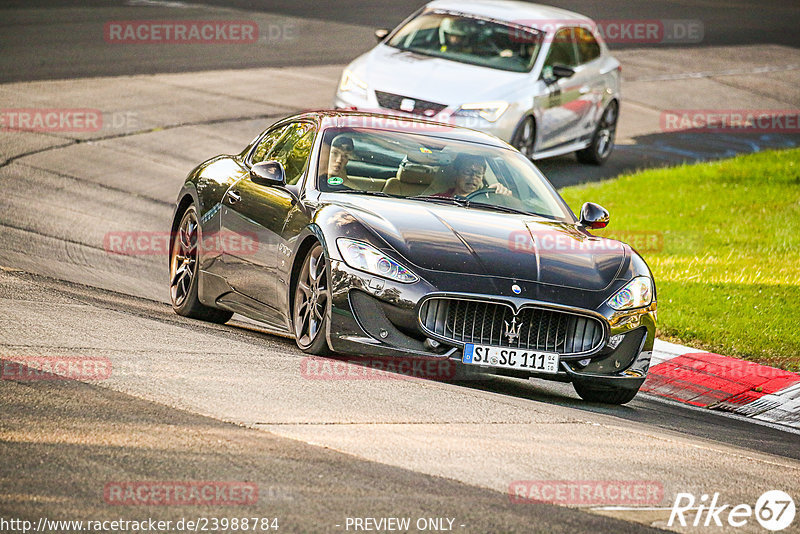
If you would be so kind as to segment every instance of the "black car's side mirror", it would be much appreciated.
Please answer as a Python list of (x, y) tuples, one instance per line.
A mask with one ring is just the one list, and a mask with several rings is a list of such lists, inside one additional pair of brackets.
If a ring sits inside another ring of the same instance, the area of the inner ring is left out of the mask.
[(379, 43), (383, 41), (390, 32), (390, 30), (385, 28), (380, 28), (382, 29), (377, 29), (374, 31), (374, 35), (376, 39)]
[(251, 180), (258, 184), (268, 186), (285, 186), (285, 172), (282, 164), (277, 161), (265, 161), (254, 164), (251, 168), (250, 173)]
[(554, 64), (552, 67), (552, 73), (553, 77), (557, 79), (564, 78), (569, 78), (575, 74), (575, 70), (568, 66), (560, 64)]
[(598, 229), (606, 227), (610, 221), (610, 216), (608, 211), (600, 205), (586, 201), (581, 208), (580, 220), (580, 224), (591, 229)]

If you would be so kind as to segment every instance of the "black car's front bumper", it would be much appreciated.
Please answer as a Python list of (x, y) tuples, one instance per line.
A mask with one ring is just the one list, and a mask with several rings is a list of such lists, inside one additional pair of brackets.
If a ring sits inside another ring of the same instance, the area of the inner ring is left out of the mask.
[[(355, 270), (340, 261), (331, 260), (331, 304), (327, 335), (329, 346), (336, 352), (362, 356), (383, 357), (447, 359), (461, 361), (463, 345), (455, 343), (449, 344), (429, 339), (419, 324), (417, 310), (420, 302), (425, 296), (440, 290), (423, 280), (413, 284), (400, 284)], [(607, 326), (608, 335), (600, 349), (587, 356), (563, 356), (558, 374), (533, 374), (526, 372), (467, 365), (469, 376), (497, 374), (525, 377), (531, 376), (568, 382), (579, 381), (591, 382), (595, 386), (632, 389), (638, 389), (645, 380), (651, 359), (656, 327), (655, 303), (649, 307), (622, 313), (609, 310), (603, 316)], [(487, 294), (486, 298), (508, 301), (523, 301), (521, 297)], [(608, 342), (612, 339), (619, 342), (614, 347)], [(587, 312), (596, 316), (598, 312)]]
[(365, 356), (449, 358), (461, 352), (455, 346), (443, 352), (430, 348), (424, 341), (408, 335), (416, 329), (415, 305), (424, 295), (436, 289), (423, 281), (413, 284), (396, 283), (350, 268), (341, 261), (331, 260), (330, 264), (331, 272), (331, 304), (328, 333), (328, 343), (331, 349), (337, 352)]

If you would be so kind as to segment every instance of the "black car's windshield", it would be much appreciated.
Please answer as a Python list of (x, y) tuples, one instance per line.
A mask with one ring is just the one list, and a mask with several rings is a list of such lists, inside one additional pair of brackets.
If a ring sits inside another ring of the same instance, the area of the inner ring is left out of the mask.
[(329, 128), (324, 132), (318, 167), (318, 190), (326, 192), (357, 193), (411, 199), (416, 201), (446, 204), (463, 207), (535, 215), (570, 222), (574, 220), (569, 209), (534, 165), (515, 150), (425, 134), (426, 129), (441, 129), (442, 126), (431, 123), (419, 123), (421, 133), (357, 127), (349, 128)]
[(413, 19), (395, 33), (387, 43), (389, 46), (422, 54), (440, 57), (455, 61), (515, 72), (529, 72), (533, 66), (541, 44), (540, 34), (534, 30), (520, 26), (467, 15), (438, 11), (428, 11)]

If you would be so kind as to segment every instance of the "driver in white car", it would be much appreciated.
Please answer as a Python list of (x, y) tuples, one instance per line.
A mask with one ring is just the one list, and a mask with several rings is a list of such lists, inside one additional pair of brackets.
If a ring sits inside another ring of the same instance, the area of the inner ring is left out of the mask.
[(438, 193), (434, 196), (445, 197), (452, 197), (456, 196), (465, 197), (479, 190), (484, 189), (491, 193), (509, 196), (512, 194), (511, 190), (498, 182), (487, 186), (484, 179), (486, 170), (486, 163), (483, 157), (474, 155), (464, 154), (459, 154), (455, 159), (453, 163), (454, 173), (455, 178), (453, 187)]
[(467, 42), (468, 27), (466, 21), (460, 19), (448, 18), (443, 19), (439, 28), (439, 34), (440, 52), (454, 52), (469, 53), (470, 51)]

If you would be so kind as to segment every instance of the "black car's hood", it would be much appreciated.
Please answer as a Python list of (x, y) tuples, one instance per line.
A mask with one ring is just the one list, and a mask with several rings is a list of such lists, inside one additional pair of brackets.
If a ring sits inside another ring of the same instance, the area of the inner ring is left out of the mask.
[(458, 273), (494, 276), (588, 290), (603, 290), (614, 280), (625, 258), (625, 247), (617, 241), (589, 236), (574, 225), (532, 216), (517, 215), (476, 208), (467, 208), (420, 201), (359, 197), (336, 203), (347, 207), (348, 211), (379, 236), (404, 258), (411, 268)]

